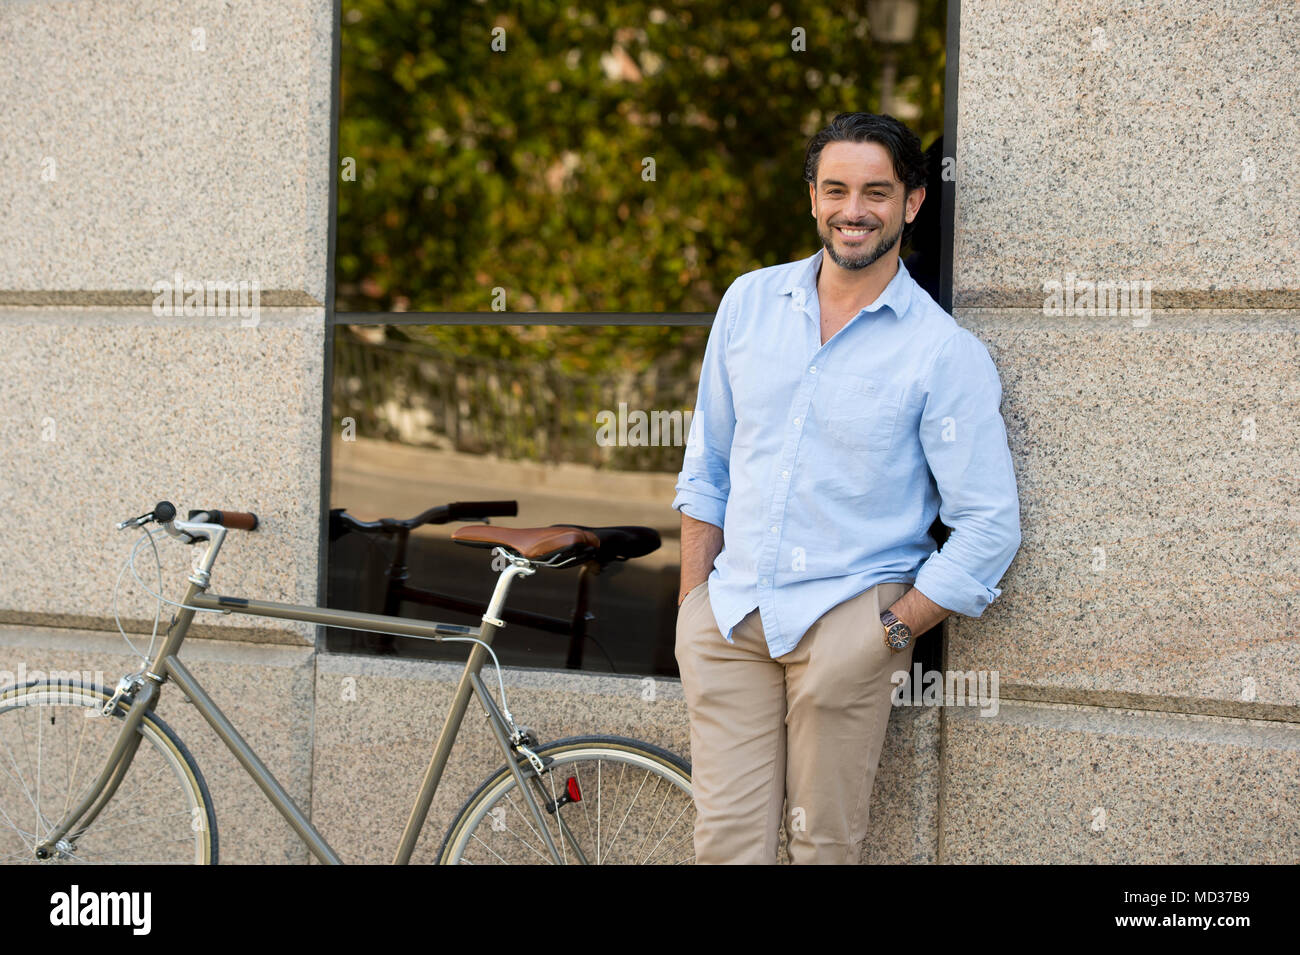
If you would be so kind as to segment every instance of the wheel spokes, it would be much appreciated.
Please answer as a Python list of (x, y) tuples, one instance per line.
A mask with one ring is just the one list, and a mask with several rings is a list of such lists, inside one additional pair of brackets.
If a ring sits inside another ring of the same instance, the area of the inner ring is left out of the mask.
[[(692, 861), (694, 807), (687, 775), (639, 751), (598, 746), (563, 750), (553, 755), (546, 771), (549, 781), (530, 774), (526, 792), (544, 813), (547, 800), (553, 807), (554, 822), (544, 820), (561, 863), (614, 864), (616, 859), (635, 864), (678, 864)], [(453, 861), (469, 864), (485, 861), (500, 864), (555, 862), (536, 826), (530, 806), (518, 804), (523, 797), (514, 778), (498, 777), (496, 788), (470, 809), (472, 815), (452, 829), (461, 832), (452, 848)], [(580, 798), (567, 800), (571, 779)], [(502, 814), (508, 816), (510, 825), (501, 826)], [(678, 860), (684, 846), (688, 857)]]
[[(53, 692), (49, 684), (37, 684), (0, 696), (0, 861), (76, 864), (169, 864), (211, 861), (208, 851), (215, 837), (201, 791), (198, 772), (156, 717), (146, 715), (131, 763), (117, 789), (83, 832), (80, 820), (56, 846), (49, 859), (38, 861), (33, 850), (84, 797), (101, 774), (120, 735), (124, 714), (98, 718), (105, 699), (88, 690)], [(36, 831), (28, 832), (24, 824), (34, 817)], [(27, 722), (37, 720), (34, 732)]]

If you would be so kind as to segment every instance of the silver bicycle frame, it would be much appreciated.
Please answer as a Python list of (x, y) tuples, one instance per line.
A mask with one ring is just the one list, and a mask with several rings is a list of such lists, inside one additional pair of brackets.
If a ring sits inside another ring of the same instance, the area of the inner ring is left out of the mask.
[(83, 800), (66, 815), (37, 848), (49, 852), (76, 826), (83, 833), (116, 792), (142, 739), (137, 729), (146, 711), (156, 708), (163, 684), (170, 678), (191, 701), (261, 790), (322, 864), (343, 863), (192, 674), (177, 657), (197, 608), (321, 624), (439, 641), (445, 636), (472, 637), (482, 641), (473, 645), (394, 858), (394, 864), (408, 865), (472, 695), (479, 700), (507, 763), (525, 799), (554, 862), (563, 862), (523, 772), (537, 773), (526, 759), (521, 769), (518, 754), (509, 737), (510, 727), (479, 676), (495, 633), (505, 624), (499, 617), (515, 577), (534, 574), (534, 563), (497, 550), (510, 563), (500, 574), (479, 628), (391, 616), (207, 594), (211, 570), (228, 530), (220, 525), (174, 520), (167, 532), (186, 541), (207, 537), (208, 550), (196, 564), (182, 605), (173, 616), (161, 648), (137, 684), (123, 724), (107, 763)]

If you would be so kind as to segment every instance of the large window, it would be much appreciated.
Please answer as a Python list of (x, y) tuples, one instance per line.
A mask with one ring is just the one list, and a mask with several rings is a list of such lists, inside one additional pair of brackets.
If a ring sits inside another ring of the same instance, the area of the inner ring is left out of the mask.
[[(517, 499), (518, 515), (499, 524), (645, 525), (660, 531), (660, 550), (598, 574), (546, 571), (516, 583), (510, 606), (555, 620), (506, 626), (495, 644), (506, 664), (676, 675), (673, 645), (680, 517), (670, 506), (691, 407), (708, 329), (724, 289), (743, 272), (808, 256), (819, 247), (801, 167), (807, 138), (841, 110), (888, 111), (910, 123), (941, 167), (946, 11), (944, 0), (871, 0), (855, 3), (616, 3), (599, 10), (575, 3), (343, 1), (330, 504), (363, 519), (410, 516), (438, 503)], [(395, 543), (390, 536), (345, 534), (330, 543), (329, 605), (473, 624), (496, 581), (488, 553), (451, 543), (453, 524), (420, 528), (407, 544), (405, 586), (451, 599), (392, 601)], [(906, 257), (913, 273), (940, 298), (940, 189), (933, 188)], [(464, 648), (332, 630), (330, 649), (460, 658)], [(575, 608), (587, 632), (571, 636)]]

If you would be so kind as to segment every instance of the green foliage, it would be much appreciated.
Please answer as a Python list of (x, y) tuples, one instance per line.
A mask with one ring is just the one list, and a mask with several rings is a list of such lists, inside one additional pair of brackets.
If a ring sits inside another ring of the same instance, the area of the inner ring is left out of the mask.
[[(687, 3), (612, 2), (595, 10), (574, 0), (530, 0), (522, 3), (433, 0), (343, 0), (340, 156), (356, 159), (356, 182), (340, 182), (336, 304), (340, 311), (492, 311), (494, 289), (504, 289), (507, 311), (712, 312), (729, 283), (743, 272), (807, 256), (819, 248), (801, 168), (807, 138), (838, 112), (877, 108), (882, 58), (869, 37), (864, 0), (797, 4), (716, 0)], [(575, 373), (634, 367), (672, 353), (698, 357), (707, 328), (408, 326), (402, 334), (458, 355), (562, 361)], [(942, 131), (945, 1), (923, 0), (916, 40), (899, 52), (899, 84), (921, 111), (912, 124), (926, 145)], [(791, 50), (793, 29), (806, 30), (806, 51)], [(493, 29), (503, 27), (506, 49), (493, 51)], [(654, 160), (654, 181), (642, 178), (646, 158)]]

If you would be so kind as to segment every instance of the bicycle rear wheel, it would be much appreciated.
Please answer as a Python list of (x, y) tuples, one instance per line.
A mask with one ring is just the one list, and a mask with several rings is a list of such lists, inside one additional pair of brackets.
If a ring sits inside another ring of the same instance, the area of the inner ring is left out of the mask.
[(106, 764), (126, 714), (120, 702), (110, 717), (99, 715), (112, 693), (94, 684), (38, 681), (21, 686), (11, 685), (0, 692), (0, 864), (37, 863), (217, 864), (218, 844), (215, 816), (205, 781), (186, 746), (156, 714), (146, 712), (139, 729), (142, 738), (129, 769), (113, 797), (84, 833), (74, 827), (51, 859), (38, 860), (34, 848), (85, 795)]
[[(562, 862), (569, 864), (677, 864), (694, 862), (693, 834), (695, 817), (689, 764), (674, 754), (648, 743), (614, 736), (561, 739), (534, 750), (540, 757), (553, 759), (540, 778), (525, 758), (520, 767), (539, 805)], [(443, 842), (438, 858), (440, 864), (546, 864), (552, 861), (535, 820), (508, 766), (501, 766), (465, 803)]]

